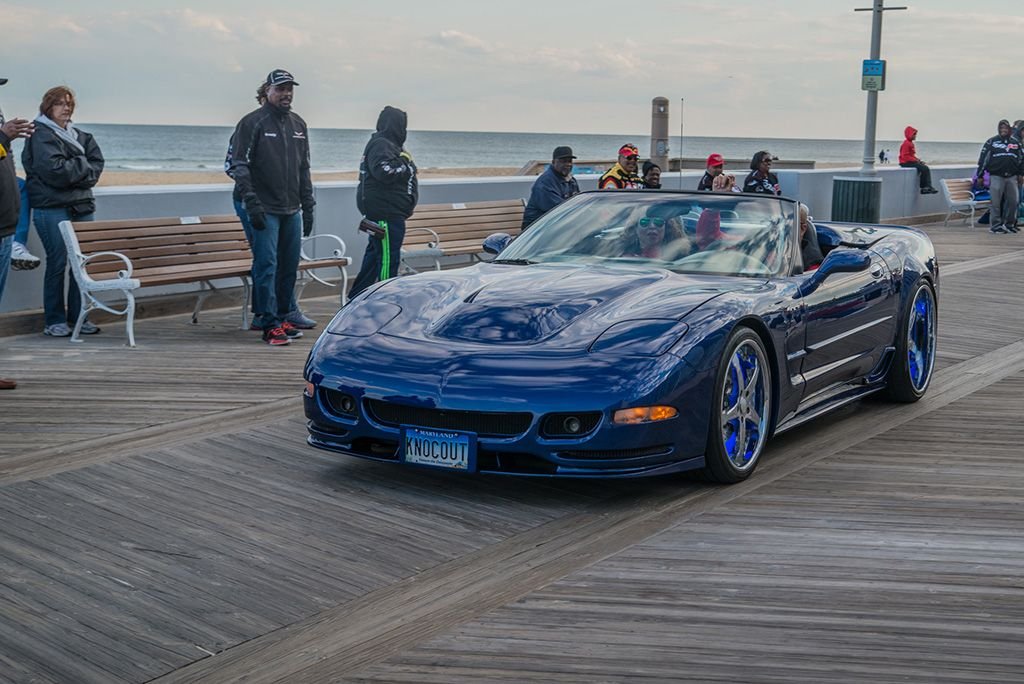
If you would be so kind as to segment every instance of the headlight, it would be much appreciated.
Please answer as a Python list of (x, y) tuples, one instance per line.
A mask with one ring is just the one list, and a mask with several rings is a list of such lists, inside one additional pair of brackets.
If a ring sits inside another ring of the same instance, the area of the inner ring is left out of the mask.
[(644, 356), (658, 356), (668, 351), (687, 331), (687, 325), (673, 319), (628, 320), (615, 324), (606, 330), (590, 345), (589, 352), (613, 352)]
[(365, 337), (375, 334), (399, 315), (402, 310), (398, 305), (387, 302), (382, 302), (362, 300), (342, 309), (335, 317), (328, 328), (329, 333), (348, 336)]
[(679, 413), (674, 407), (668, 406), (653, 406), (649, 407), (638, 407), (619, 410), (614, 413), (613, 422), (620, 425), (639, 424), (656, 422), (676, 417)]

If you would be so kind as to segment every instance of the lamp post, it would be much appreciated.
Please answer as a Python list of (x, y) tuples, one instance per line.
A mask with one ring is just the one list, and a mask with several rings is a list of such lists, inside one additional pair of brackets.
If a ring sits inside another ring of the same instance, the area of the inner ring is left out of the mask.
[(876, 174), (874, 169), (876, 134), (878, 91), (884, 88), (884, 63), (880, 61), (882, 15), (884, 11), (897, 10), (907, 10), (906, 6), (896, 7), (884, 7), (884, 0), (874, 0), (873, 7), (867, 8), (856, 8), (854, 12), (871, 11), (873, 15), (870, 54), (870, 64), (865, 61), (861, 88), (867, 91), (867, 105), (865, 135), (863, 153), (863, 164), (859, 175), (870, 176)]

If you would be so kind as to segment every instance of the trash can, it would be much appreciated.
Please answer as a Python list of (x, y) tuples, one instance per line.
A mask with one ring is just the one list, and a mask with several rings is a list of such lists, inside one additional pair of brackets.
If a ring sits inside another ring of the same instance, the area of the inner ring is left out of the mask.
[(831, 220), (836, 221), (864, 223), (880, 223), (882, 179), (876, 176), (864, 176), (862, 177), (834, 177), (833, 182), (833, 189), (831, 215)]

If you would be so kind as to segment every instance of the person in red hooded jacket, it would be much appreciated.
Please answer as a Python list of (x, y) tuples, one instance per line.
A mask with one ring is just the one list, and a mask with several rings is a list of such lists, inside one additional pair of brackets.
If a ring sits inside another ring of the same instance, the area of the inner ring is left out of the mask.
[(919, 178), (920, 194), (931, 194), (938, 193), (936, 189), (931, 186), (931, 175), (930, 168), (916, 156), (916, 147), (914, 142), (916, 138), (918, 131), (910, 125), (905, 128), (905, 139), (900, 148), (899, 161), (900, 166), (906, 168), (916, 168), (918, 172)]

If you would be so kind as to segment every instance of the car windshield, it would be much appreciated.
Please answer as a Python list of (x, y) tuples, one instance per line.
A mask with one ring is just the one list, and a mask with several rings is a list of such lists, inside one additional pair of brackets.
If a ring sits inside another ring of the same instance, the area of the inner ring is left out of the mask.
[(792, 233), (795, 222), (793, 203), (774, 198), (738, 194), (635, 192), (605, 192), (579, 194), (542, 217), (501, 253), (497, 261), (520, 264), (562, 262), (650, 265), (682, 273), (710, 273), (739, 276), (761, 277), (788, 273), (792, 258)]

